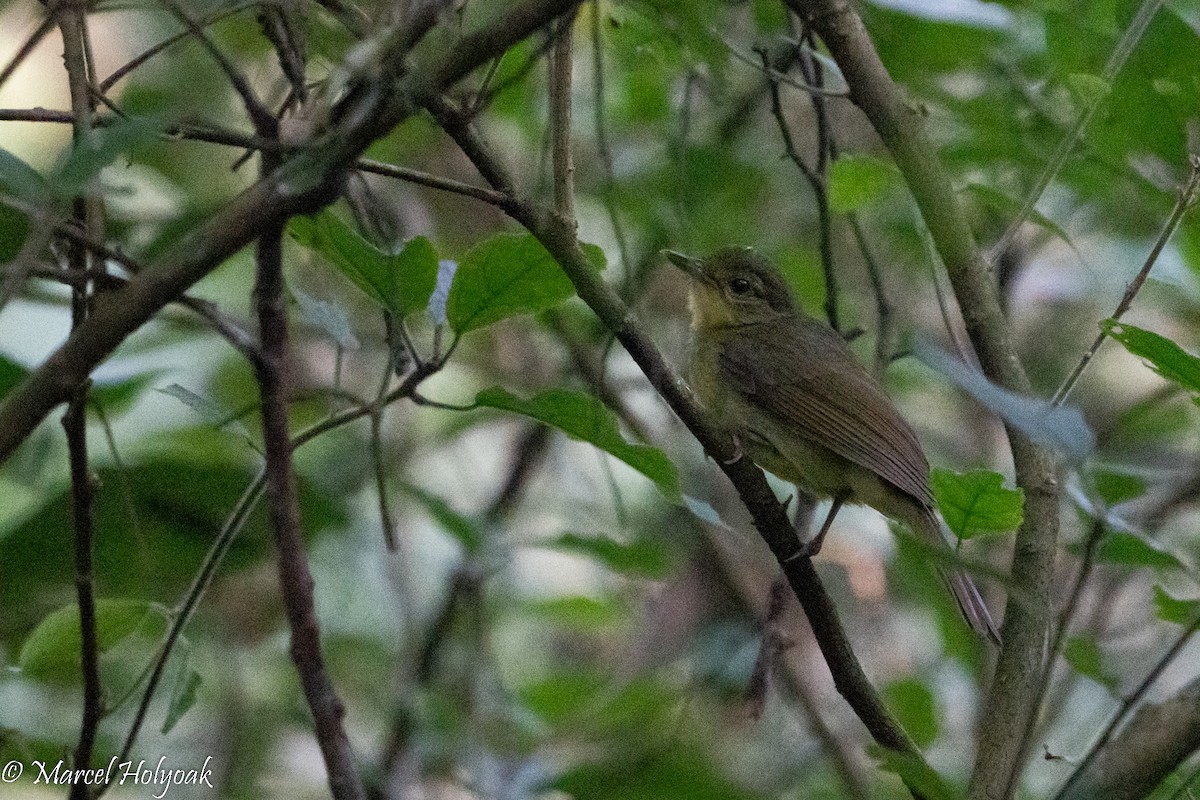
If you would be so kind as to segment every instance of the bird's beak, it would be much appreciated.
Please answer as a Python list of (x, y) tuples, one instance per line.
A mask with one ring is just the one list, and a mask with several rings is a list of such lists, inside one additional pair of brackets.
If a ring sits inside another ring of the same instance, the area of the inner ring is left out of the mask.
[(698, 280), (702, 281), (706, 279), (701, 260), (672, 250), (663, 250), (662, 253), (667, 260), (690, 276)]

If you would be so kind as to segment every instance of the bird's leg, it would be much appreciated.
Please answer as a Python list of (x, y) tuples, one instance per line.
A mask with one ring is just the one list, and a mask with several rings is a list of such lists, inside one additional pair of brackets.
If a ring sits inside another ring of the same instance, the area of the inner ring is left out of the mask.
[(789, 561), (802, 557), (809, 558), (815, 557), (819, 552), (835, 517), (844, 501), (843, 496), (834, 496), (831, 507), (820, 529), (814, 538), (807, 542), (802, 543), (797, 553), (787, 559)]

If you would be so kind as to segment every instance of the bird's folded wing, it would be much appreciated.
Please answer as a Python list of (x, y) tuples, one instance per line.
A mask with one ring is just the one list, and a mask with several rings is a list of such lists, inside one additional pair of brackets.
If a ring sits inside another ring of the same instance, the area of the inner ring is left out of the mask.
[(860, 365), (853, 354), (837, 334), (814, 321), (788, 319), (756, 331), (754, 336), (736, 334), (726, 341), (719, 364), (722, 378), (757, 408), (762, 409), (795, 434), (876, 473), (924, 505), (933, 505), (928, 484), (928, 463), (910, 426), (902, 419), (877, 381)]

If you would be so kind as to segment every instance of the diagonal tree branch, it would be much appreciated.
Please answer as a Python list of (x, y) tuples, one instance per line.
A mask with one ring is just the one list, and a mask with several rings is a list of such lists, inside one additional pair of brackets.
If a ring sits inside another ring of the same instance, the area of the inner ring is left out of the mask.
[[(921, 116), (890, 78), (862, 22), (847, 0), (784, 0), (817, 32), (838, 64), (850, 88), (850, 98), (864, 112), (901, 169), (946, 268), (983, 371), (994, 382), (1012, 391), (1028, 393), (1031, 386), (1014, 348), (993, 277), (982, 255), (934, 146), (925, 133)], [(1026, 493), (1025, 519), (1016, 537), (1011, 574), (1023, 597), (1010, 596), (1002, 631), (1004, 642), (983, 711), (977, 761), (970, 788), (971, 798), (1003, 798), (1012, 771), (1019, 769), (1020, 733), (1033, 706), (1051, 622), (1050, 593), (1057, 544), (1059, 489), (1055, 456), (1014, 429), (1007, 428), (1018, 484)]]
[[(805, 612), (836, 686), (877, 743), (917, 765), (924, 765), (923, 757), (905, 730), (891, 714), (865, 674), (842, 627), (834, 605), (809, 558), (796, 558), (800, 545), (785, 510), (768, 485), (761, 469), (745, 456), (729, 436), (712, 425), (683, 380), (674, 372), (615, 291), (592, 269), (577, 240), (574, 219), (514, 196), (504, 210), (538, 239), (559, 264), (581, 298), (623, 346), (655, 388), (735, 486), (758, 531), (781, 566), (791, 588)], [(456, 119), (444, 98), (432, 96), (424, 98), (460, 148), (496, 187), (511, 186), (511, 179), (499, 163), (493, 161), (488, 146), (462, 119)], [(916, 788), (911, 789), (915, 798), (922, 796)]]
[(487, 27), (461, 37), (456, 47), (419, 72), (401, 74), (404, 48), (421, 32), (386, 30), (380, 51), (387, 57), (352, 74), (345, 97), (330, 111), (331, 128), (316, 145), (298, 154), (234, 198), (223, 210), (185, 236), (124, 288), (109, 295), (54, 354), (7, 395), (0, 409), (0, 459), (2, 463), (56, 405), (65, 401), (88, 376), (129, 335), (180, 294), (258, 236), (261, 231), (296, 214), (315, 211), (337, 198), (343, 174), (368, 145), (414, 113), (413, 97), (420, 91), (445, 88), (577, 5), (580, 0), (524, 0)]

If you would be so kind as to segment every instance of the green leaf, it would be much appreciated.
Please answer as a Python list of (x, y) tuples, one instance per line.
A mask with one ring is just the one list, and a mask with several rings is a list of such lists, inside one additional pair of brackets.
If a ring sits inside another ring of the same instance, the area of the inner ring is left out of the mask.
[(37, 170), (4, 148), (0, 148), (0, 193), (16, 198), (33, 205), (41, 205), (47, 202), (51, 195), (51, 187)]
[[(27, 637), (19, 653), (18, 664), (25, 673), (33, 678), (66, 682), (79, 680), (81, 643), (80, 623), (78, 604), (72, 603), (48, 614)], [(127, 599), (97, 599), (95, 617), (98, 655), (102, 655), (128, 636), (140, 630), (155, 636), (165, 628), (169, 615), (164, 607), (141, 600)]]
[(1159, 618), (1165, 621), (1183, 625), (1192, 625), (1200, 615), (1200, 599), (1178, 599), (1169, 594), (1157, 584), (1154, 588), (1156, 613)]
[(1123, 532), (1115, 532), (1104, 538), (1098, 549), (1096, 559), (1101, 562), (1139, 567), (1149, 567), (1157, 569), (1184, 569), (1182, 562), (1174, 555), (1157, 547), (1152, 543), (1132, 534)]
[(627, 610), (617, 597), (598, 598), (579, 595), (532, 601), (521, 605), (521, 611), (531, 616), (541, 617), (539, 622), (552, 624), (568, 629), (575, 633), (610, 626), (625, 618)]
[(199, 687), (202, 682), (201, 676), (188, 663), (187, 652), (181, 653), (180, 662), (173, 684), (171, 698), (166, 715), (161, 727), (161, 733), (166, 736), (178, 722), (195, 704)]
[(1106, 670), (1103, 661), (1103, 654), (1094, 639), (1084, 636), (1072, 636), (1068, 640), (1064, 649), (1064, 657), (1071, 666), (1080, 674), (1110, 689), (1115, 689), (1118, 683), (1117, 679)]
[(164, 126), (160, 121), (143, 117), (124, 117), (107, 126), (94, 129), (73, 146), (59, 169), (52, 183), (53, 189), (59, 197), (71, 197), (84, 191), (101, 170), (123, 154), (127, 155), (151, 143), (158, 141)]
[(902, 181), (900, 173), (892, 163), (868, 156), (856, 155), (844, 155), (832, 162), (830, 169), (828, 197), (831, 210), (842, 213), (854, 211), (879, 201)]
[(411, 484), (400, 484), (401, 489), (424, 506), (430, 515), (444, 530), (460, 542), (468, 553), (478, 553), (483, 543), (483, 536), (477, 524), (472, 520), (454, 509), (443, 499)]
[(5, 149), (0, 148), (0, 264), (8, 263), (16, 257), (28, 236), (31, 226), (29, 215), (5, 202), (5, 198), (12, 198), (35, 208), (42, 208), (50, 203), (52, 194), (46, 181), (35, 169)]
[(345, 310), (337, 302), (320, 300), (311, 296), (294, 286), (291, 291), (304, 317), (310, 324), (326, 333), (338, 346), (345, 350), (357, 350), (360, 345), (352, 330)]
[(918, 747), (925, 748), (935, 740), (939, 733), (939, 722), (934, 701), (934, 695), (924, 683), (912, 678), (906, 678), (889, 683), (884, 689), (884, 696), (887, 703), (904, 729), (911, 735)]
[(4, 199), (0, 196), (0, 265), (6, 264), (14, 260), (25, 243), (30, 230), (30, 221), (28, 216), (23, 212), (4, 203)]
[[(1022, 206), (1022, 202), (992, 187), (976, 183), (970, 183), (964, 188), (981, 203), (1005, 218), (1012, 218), (1018, 214)], [(1073, 248), (1073, 244), (1065, 230), (1051, 219), (1035, 209), (1029, 212), (1029, 220), (1042, 227)]]
[(716, 768), (717, 763), (712, 757), (676, 742), (672, 747), (650, 748), (650, 755), (632, 759), (624, 755), (605, 761), (577, 766), (558, 777), (552, 785), (575, 800), (722, 800), (746, 800), (764, 796), (747, 792), (732, 785)]
[(23, 366), (0, 354), (0, 397), (2, 397), (18, 385), (28, 374), (28, 370)]
[(591, 703), (604, 692), (605, 684), (598, 676), (585, 672), (574, 672), (563, 674), (556, 674), (522, 688), (520, 694), (521, 703), (531, 712), (550, 722), (558, 722), (566, 719)]
[(157, 377), (157, 373), (152, 373), (135, 376), (112, 383), (105, 383), (95, 382), (89, 395), (89, 401), (99, 404), (110, 417), (117, 415), (129, 410)]
[(615, 416), (596, 398), (591, 395), (556, 389), (546, 391), (528, 400), (519, 399), (498, 386), (478, 392), (474, 405), (505, 410), (524, 415), (559, 429), (572, 438), (590, 443), (622, 461), (652, 480), (666, 497), (677, 502), (681, 497), (678, 474), (672, 463), (659, 449), (646, 445), (628, 443), (620, 434)]
[(1085, 73), (1073, 73), (1066, 76), (1065, 81), (1068, 88), (1076, 102), (1085, 108), (1089, 108), (1102, 102), (1111, 94), (1112, 86), (1102, 78), (1096, 75)]
[[(511, 316), (538, 312), (551, 308), (574, 294), (573, 285), (547, 250), (531, 234), (497, 234), (474, 247), (462, 258), (455, 273), (447, 301), (446, 314), (450, 326), (460, 334), (483, 327)], [(584, 251), (592, 265), (598, 269), (603, 267), (603, 252), (593, 245), (583, 245)]]
[(1119, 342), (1132, 354), (1147, 360), (1152, 368), (1165, 378), (1177, 384), (1191, 393), (1200, 394), (1200, 359), (1184, 350), (1174, 342), (1156, 333), (1110, 319), (1102, 322), (1101, 327), (1107, 334)]
[(652, 541), (642, 538), (626, 544), (601, 536), (585, 536), (573, 533), (564, 533), (560, 537), (545, 544), (547, 548), (585, 555), (598, 561), (614, 572), (657, 578), (663, 577), (668, 572), (669, 562), (665, 549)]
[(962, 793), (954, 791), (944, 778), (917, 754), (902, 753), (873, 744), (867, 750), (878, 761), (883, 769), (900, 777), (915, 796), (919, 795), (929, 800), (954, 800), (962, 796)]
[(434, 288), (438, 270), (437, 254), (428, 240), (419, 236), (409, 241), (398, 255), (388, 254), (374, 246), (345, 223), (328, 209), (315, 215), (293, 217), (286, 230), (296, 241), (322, 255), (384, 309), (400, 317), (426, 306)]
[(1146, 487), (1145, 481), (1136, 476), (1105, 469), (1096, 469), (1091, 475), (1091, 481), (1095, 491), (1108, 506), (1114, 506), (1141, 496), (1145, 493)]
[(957, 473), (950, 470), (935, 468), (931, 475), (931, 486), (936, 500), (948, 527), (961, 539), (969, 539), (979, 534), (1014, 531), (1023, 520), (1023, 490), (1003, 488), (1003, 475), (986, 470), (976, 470), (965, 473)]

